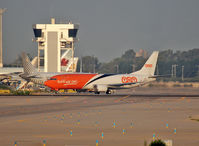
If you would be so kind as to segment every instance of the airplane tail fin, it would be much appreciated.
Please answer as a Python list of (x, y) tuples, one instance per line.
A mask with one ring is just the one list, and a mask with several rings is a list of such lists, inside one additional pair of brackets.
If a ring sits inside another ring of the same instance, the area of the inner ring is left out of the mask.
[(153, 76), (154, 75), (157, 62), (159, 52), (158, 51), (154, 51), (152, 54), (141, 69), (140, 71), (139, 69), (139, 73), (143, 74), (147, 74), (149, 76)]
[(32, 65), (28, 56), (24, 53), (22, 53), (22, 62), (24, 70), (24, 73), (28, 75), (33, 74), (37, 72), (36, 68)]
[(38, 57), (37, 56), (34, 58), (33, 59), (31, 62), (31, 63), (36, 69), (38, 66)]

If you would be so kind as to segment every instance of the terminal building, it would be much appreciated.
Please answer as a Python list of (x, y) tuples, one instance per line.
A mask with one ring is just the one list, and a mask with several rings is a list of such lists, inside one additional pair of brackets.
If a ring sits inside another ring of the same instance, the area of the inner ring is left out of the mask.
[(54, 18), (51, 19), (51, 24), (37, 24), (33, 25), (33, 29), (35, 37), (35, 41), (38, 43), (38, 70), (42, 69), (43, 66), (45, 72), (61, 72), (65, 71), (70, 72), (75, 72), (76, 70), (77, 63), (78, 59), (77, 57), (74, 57), (74, 43), (78, 40), (77, 38), (77, 34), (79, 27), (79, 25), (70, 23), (66, 24), (56, 24)]

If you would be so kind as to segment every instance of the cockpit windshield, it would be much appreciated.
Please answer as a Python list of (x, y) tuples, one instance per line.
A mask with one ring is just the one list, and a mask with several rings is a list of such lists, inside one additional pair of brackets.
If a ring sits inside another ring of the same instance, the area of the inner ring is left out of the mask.
[(55, 78), (51, 78), (48, 80), (58, 80)]

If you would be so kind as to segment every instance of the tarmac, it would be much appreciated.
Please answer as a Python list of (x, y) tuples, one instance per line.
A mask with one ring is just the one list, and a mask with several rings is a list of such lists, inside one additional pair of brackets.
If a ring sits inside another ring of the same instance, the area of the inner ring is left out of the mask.
[(103, 94), (98, 96), (91, 94), (66, 95), (58, 96), (45, 95), (41, 96), (0, 96), (0, 145), (5, 146), (12, 146), (16, 143), (19, 146), (47, 146), (95, 146), (98, 140), (98, 146), (119, 146), (123, 145), (128, 146), (144, 146), (144, 142), (150, 143), (153, 139), (172, 140), (174, 146), (199, 146), (199, 97), (199, 90), (192, 88), (160, 88), (154, 87), (152, 88), (137, 88), (129, 90), (123, 90), (118, 92), (113, 95), (105, 95)]

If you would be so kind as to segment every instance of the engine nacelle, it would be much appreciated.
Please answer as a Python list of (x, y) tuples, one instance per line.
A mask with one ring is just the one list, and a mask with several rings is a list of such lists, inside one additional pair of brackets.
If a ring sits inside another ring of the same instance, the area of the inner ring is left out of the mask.
[(108, 88), (107, 85), (103, 85), (97, 84), (99, 85), (95, 85), (93, 86), (94, 92), (107, 92)]

